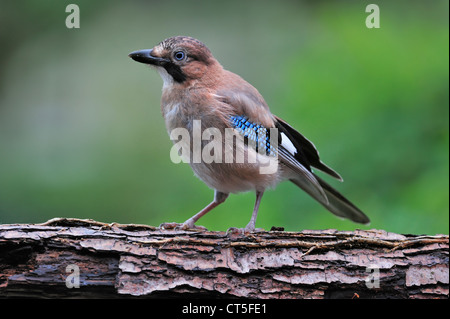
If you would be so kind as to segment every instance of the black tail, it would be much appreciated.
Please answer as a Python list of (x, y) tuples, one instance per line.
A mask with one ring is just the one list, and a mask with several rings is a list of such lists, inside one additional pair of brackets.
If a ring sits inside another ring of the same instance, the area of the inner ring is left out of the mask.
[(320, 178), (314, 174), (315, 177), (319, 183), (327, 197), (328, 201), (322, 196), (318, 196), (316, 190), (312, 188), (311, 183), (302, 179), (291, 179), (291, 181), (306, 192), (315, 199), (333, 214), (339, 217), (349, 219), (354, 222), (364, 224), (370, 224), (370, 219), (359, 209), (341, 194), (327, 183)]

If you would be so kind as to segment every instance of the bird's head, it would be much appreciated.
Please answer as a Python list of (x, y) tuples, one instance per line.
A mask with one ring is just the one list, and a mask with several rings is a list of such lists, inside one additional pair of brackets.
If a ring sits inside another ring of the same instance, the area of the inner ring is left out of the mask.
[(207, 74), (208, 70), (220, 64), (214, 58), (209, 49), (200, 41), (190, 37), (180, 36), (176, 36), (167, 39), (161, 42), (152, 49), (134, 51), (128, 55), (135, 61), (151, 65), (156, 67), (164, 81), (165, 86), (171, 85), (176, 83), (181, 84), (185, 84), (195, 80), (199, 80)]

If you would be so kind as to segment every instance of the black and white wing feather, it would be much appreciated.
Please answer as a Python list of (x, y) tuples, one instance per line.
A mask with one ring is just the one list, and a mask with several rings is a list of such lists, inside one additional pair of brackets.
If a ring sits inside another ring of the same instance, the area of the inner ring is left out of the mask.
[(297, 185), (331, 212), (341, 218), (347, 218), (355, 222), (366, 224), (370, 222), (369, 218), (353, 204), (327, 183), (312, 172), (312, 167), (322, 171), (341, 181), (343, 180), (340, 175), (321, 161), (318, 152), (313, 143), (306, 138), (284, 121), (275, 116), (275, 126), (277, 130), (278, 145), (276, 146), (271, 143), (270, 130), (262, 125), (251, 121), (247, 117), (237, 115), (231, 117), (230, 122), (231, 126), (237, 130), (247, 141), (252, 141), (257, 150), (269, 156), (278, 156), (280, 163), (289, 169), (290, 173), (290, 181)]
[[(312, 172), (311, 167), (316, 168), (332, 176), (341, 181), (342, 179), (340, 175), (321, 161), (318, 152), (313, 143), (307, 139), (297, 131), (284, 121), (276, 116), (276, 126), (279, 130), (280, 151), (281, 161), (289, 167), (294, 166), (298, 168), (302, 166), (301, 173), (291, 179), (292, 182), (301, 188), (331, 212), (337, 216), (343, 218), (347, 218), (357, 223), (368, 224), (371, 220), (359, 209), (341, 194), (327, 183)], [(317, 193), (318, 188), (320, 191), (320, 197)]]

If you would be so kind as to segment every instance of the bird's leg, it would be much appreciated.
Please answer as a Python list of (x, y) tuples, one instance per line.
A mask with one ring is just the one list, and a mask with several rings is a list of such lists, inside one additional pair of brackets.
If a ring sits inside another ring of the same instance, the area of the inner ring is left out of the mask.
[(160, 225), (160, 228), (169, 229), (184, 229), (182, 230), (191, 229), (201, 229), (206, 230), (206, 228), (202, 226), (195, 226), (195, 222), (210, 211), (225, 201), (229, 194), (218, 192), (220, 191), (215, 191), (214, 200), (199, 212), (181, 224), (175, 223), (164, 223)]
[(255, 230), (255, 226), (258, 212), (260, 203), (264, 192), (257, 191), (256, 194), (256, 200), (252, 216), (248, 224), (246, 225), (245, 230), (251, 232)]
[(256, 194), (256, 200), (253, 212), (250, 220), (246, 227), (242, 229), (243, 228), (237, 228), (231, 227), (233, 228), (228, 229), (227, 233), (229, 234), (233, 234), (237, 233), (238, 234), (242, 234), (249, 233), (257, 231), (262, 231), (262, 229), (256, 229), (255, 226), (258, 212), (260, 203), (263, 195), (264, 191), (257, 191)]

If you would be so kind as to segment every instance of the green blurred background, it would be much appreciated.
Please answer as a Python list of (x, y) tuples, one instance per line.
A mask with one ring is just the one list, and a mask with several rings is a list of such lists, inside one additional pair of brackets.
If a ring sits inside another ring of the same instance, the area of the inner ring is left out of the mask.
[[(158, 225), (163, 222), (184, 221), (212, 200), (214, 193), (195, 177), (187, 164), (174, 164), (169, 159), (170, 143), (159, 108), (162, 81), (155, 71), (131, 60), (127, 55), (131, 51), (152, 47), (165, 38), (176, 35), (190, 35), (206, 43), (225, 68), (241, 75), (262, 93), (274, 113), (285, 119), (316, 144), (325, 163), (336, 169), (346, 180), (342, 183), (326, 178), (371, 217), (372, 223), (368, 227), (337, 219), (291, 183), (281, 183), (275, 191), (265, 192), (256, 227), (284, 226), (288, 230), (333, 228), (349, 230), (356, 228), (376, 228), (403, 233), (430, 234), (449, 232), (449, 62), (448, 1), (376, 1), (380, 8), (381, 29), (368, 29), (365, 25), (365, 1), (109, 1), (24, 1), (0, 0), (0, 183), (0, 223), (26, 223), (43, 222), (54, 217), (92, 218), (99, 221)], [(254, 193), (231, 195), (227, 202), (200, 220), (199, 224), (213, 230), (245, 226), (250, 217), (254, 202)], [(81, 13), (81, 29), (67, 29), (65, 7), (70, 3), (78, 3)]]

